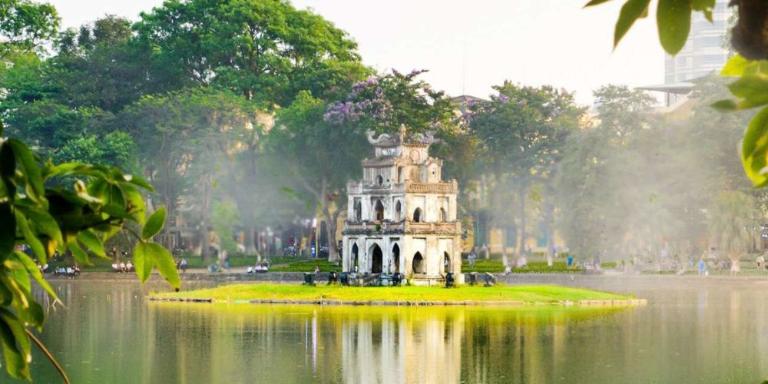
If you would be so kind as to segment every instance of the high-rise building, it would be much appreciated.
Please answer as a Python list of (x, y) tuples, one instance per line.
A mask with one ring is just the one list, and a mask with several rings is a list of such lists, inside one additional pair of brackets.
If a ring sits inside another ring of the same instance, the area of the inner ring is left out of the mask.
[(665, 84), (673, 84), (685, 82), (705, 76), (714, 71), (719, 71), (726, 62), (728, 54), (726, 37), (731, 10), (728, 6), (728, 0), (717, 0), (713, 13), (713, 22), (708, 21), (700, 12), (695, 13), (692, 20), (690, 33), (685, 46), (675, 57), (667, 55), (665, 63)]

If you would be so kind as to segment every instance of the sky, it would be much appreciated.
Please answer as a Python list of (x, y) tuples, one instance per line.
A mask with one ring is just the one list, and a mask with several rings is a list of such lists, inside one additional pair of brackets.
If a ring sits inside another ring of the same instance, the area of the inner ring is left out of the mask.
[[(292, 0), (298, 8), (310, 8), (350, 34), (357, 43), (364, 62), (380, 71), (395, 69), (406, 72), (415, 69), (429, 69), (422, 77), (435, 87), (455, 96), (465, 94), (484, 98), (492, 93), (492, 86), (507, 80), (520, 84), (537, 86), (546, 84), (572, 91), (581, 104), (592, 104), (592, 91), (605, 84), (648, 85), (664, 83), (664, 55), (659, 44), (653, 16), (639, 21), (614, 51), (612, 43), (613, 28), (621, 2), (614, 2), (587, 9), (581, 8), (587, 0), (479, 0), (469, 1), (447, 0)], [(64, 27), (77, 27), (109, 13), (137, 20), (139, 13), (161, 4), (162, 0), (47, 0), (58, 9)]]

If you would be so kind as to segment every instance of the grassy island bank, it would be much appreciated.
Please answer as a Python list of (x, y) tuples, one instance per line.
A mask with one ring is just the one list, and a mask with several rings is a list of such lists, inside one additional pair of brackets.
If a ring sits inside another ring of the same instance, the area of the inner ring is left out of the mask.
[(449, 289), (433, 287), (371, 287), (311, 286), (280, 284), (234, 284), (214, 288), (177, 292), (169, 292), (150, 295), (150, 300), (167, 301), (188, 301), (246, 303), (285, 303), (318, 304), (385, 305), (596, 305), (615, 306), (638, 305), (645, 302), (629, 296), (578, 288), (548, 285), (506, 286), (484, 287), (462, 287)]

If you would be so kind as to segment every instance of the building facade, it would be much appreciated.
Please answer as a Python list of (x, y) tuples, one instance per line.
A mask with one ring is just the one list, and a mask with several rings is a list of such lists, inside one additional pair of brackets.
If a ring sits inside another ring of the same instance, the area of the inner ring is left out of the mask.
[(674, 84), (690, 81), (720, 70), (725, 63), (728, 57), (727, 43), (726, 39), (729, 19), (731, 12), (727, 0), (717, 0), (713, 12), (713, 21), (709, 22), (700, 12), (694, 13), (691, 23), (691, 27), (687, 42), (682, 50), (675, 56), (666, 55), (665, 63), (665, 84)]
[(377, 137), (369, 132), (368, 139), (374, 148), (374, 157), (363, 160), (363, 180), (351, 182), (347, 184), (348, 209), (343, 236), (343, 270), (364, 273), (402, 273), (414, 284), (434, 284), (443, 281), (446, 273), (453, 272), (459, 283), (461, 278), (461, 225), (457, 216), (457, 199), (458, 185), (456, 181), (442, 181), (442, 160), (430, 157), (427, 150), (434, 141), (432, 134), (419, 134), (408, 136), (404, 126), (397, 135), (383, 134)]

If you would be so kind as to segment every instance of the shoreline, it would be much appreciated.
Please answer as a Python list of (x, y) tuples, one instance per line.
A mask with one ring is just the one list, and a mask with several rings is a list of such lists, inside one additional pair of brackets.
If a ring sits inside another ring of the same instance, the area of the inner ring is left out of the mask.
[(508, 306), (523, 307), (552, 306), (573, 307), (625, 307), (647, 305), (647, 300), (628, 295), (588, 289), (545, 284), (541, 285), (499, 285), (491, 287), (474, 287), (464, 286), (455, 288), (421, 287), (414, 286), (388, 287), (307, 286), (296, 284), (252, 283), (245, 284), (222, 285), (217, 287), (175, 292), (154, 293), (147, 296), (148, 301), (161, 302), (248, 304), (296, 304), (319, 305), (380, 306)]

